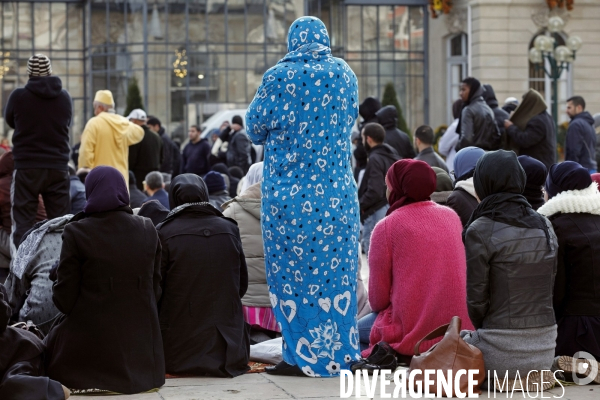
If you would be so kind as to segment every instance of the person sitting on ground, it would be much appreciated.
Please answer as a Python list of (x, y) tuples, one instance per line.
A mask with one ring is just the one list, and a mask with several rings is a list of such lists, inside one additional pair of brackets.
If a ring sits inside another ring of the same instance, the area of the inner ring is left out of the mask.
[(0, 283), (0, 398), (7, 400), (29, 399), (62, 400), (70, 398), (70, 391), (59, 383), (44, 376), (43, 358), (44, 354), (44, 344), (36, 335), (23, 329), (8, 326), (9, 321), (12, 311), (6, 300), (6, 292), (4, 286)]
[(85, 193), (85, 187), (84, 185), (76, 174), (76, 171), (69, 165), (70, 185), (71, 211), (73, 215), (83, 210), (86, 202)]
[[(473, 213), (463, 232), (467, 261), (467, 303), (469, 316), (476, 330), (471, 332), (462, 332), (463, 339), (481, 350), (483, 354), (486, 370), (503, 378), (508, 371), (508, 379), (515, 379), (516, 374), (528, 378), (528, 390), (534, 390), (540, 382), (541, 370), (550, 370), (553, 362), (557, 330), (552, 304), (552, 293), (556, 271), (556, 260), (558, 249), (557, 239), (550, 223), (547, 219), (533, 210), (523, 195), (526, 184), (526, 175), (513, 151), (498, 150), (486, 154), (479, 159), (474, 174), (474, 185), (477, 196), (481, 201)], [(552, 372), (548, 371), (549, 376), (543, 375), (544, 389), (548, 389), (554, 385)]]
[(261, 192), (262, 170), (263, 162), (250, 166), (249, 175), (247, 182), (248, 188), (242, 194), (223, 204), (223, 215), (236, 221), (240, 232), (241, 240), (248, 270), (248, 289), (242, 300), (244, 319), (253, 331), (266, 331), (266, 336), (275, 337), (275, 332), (280, 332), (271, 306), (266, 278), (261, 222)]
[(144, 203), (139, 209), (137, 215), (145, 217), (151, 219), (155, 227), (162, 222), (163, 222), (169, 213), (169, 210), (162, 205), (158, 200), (149, 200)]
[(414, 159), (424, 161), (432, 167), (437, 167), (442, 169), (447, 172), (449, 172), (447, 165), (441, 156), (434, 151), (433, 146), (435, 136), (432, 128), (426, 125), (424, 125), (417, 128), (415, 132), (415, 147), (418, 151), (418, 153)]
[(459, 216), (464, 227), (467, 223), (473, 211), (478, 205), (473, 183), (473, 175), (477, 161), (486, 153), (482, 149), (475, 147), (468, 147), (457, 152), (454, 162), (454, 169), (453, 173), (455, 177), (455, 181), (454, 189), (448, 198), (447, 202), (447, 206), (453, 209)]
[(524, 155), (518, 157), (518, 160), (525, 172), (527, 177), (525, 189), (523, 194), (533, 209), (537, 211), (544, 203), (544, 195), (542, 189), (546, 180), (547, 174), (547, 170), (544, 164), (532, 157)]
[(139, 208), (144, 202), (148, 200), (148, 198), (145, 193), (138, 189), (136, 179), (134, 173), (131, 171), (129, 171), (129, 184), (130, 200), (130, 204), (131, 208)]
[(231, 198), (228, 193), (224, 177), (219, 172), (211, 171), (205, 175), (204, 180), (208, 189), (209, 197), (209, 202), (215, 207), (219, 210), (222, 210), (222, 205), (227, 202), (231, 200)]
[(438, 142), (438, 151), (440, 155), (446, 157), (445, 161), (448, 168), (452, 168), (455, 155), (456, 155), (456, 146), (460, 137), (456, 130), (458, 126), (460, 115), (462, 109), (463, 103), (460, 98), (453, 103), (452, 110), (454, 120), (446, 130)]
[(164, 357), (158, 316), (157, 303), (161, 293), (160, 283), (161, 247), (155, 228), (150, 220), (132, 214), (127, 186), (121, 172), (110, 166), (98, 166), (90, 172), (85, 182), (87, 202), (83, 212), (74, 217), (64, 228), (60, 262), (56, 271), (56, 280), (53, 287), (53, 303), (64, 314), (53, 326), (46, 338), (47, 351), (46, 370), (49, 377), (59, 381), (71, 389), (96, 392), (109, 391), (124, 394), (140, 393), (162, 386), (165, 381)]
[(385, 177), (388, 170), (400, 157), (394, 148), (384, 142), (385, 138), (385, 130), (379, 123), (367, 123), (362, 129), (362, 134), (364, 146), (369, 155), (367, 165), (359, 186), (358, 192), (360, 212), (360, 218), (363, 225), (361, 237), (361, 246), (368, 257), (372, 231), (378, 222), (384, 218), (389, 207), (386, 197)]
[(534, 89), (530, 89), (527, 93), (524, 94), (522, 102), (511, 116), (510, 119), (504, 122), (508, 139), (508, 147), (515, 147), (518, 151), (518, 155), (527, 155), (541, 161), (548, 169), (555, 162), (556, 156), (556, 140), (554, 124), (550, 115), (547, 111), (547, 106), (542, 95)]
[(431, 200), (438, 204), (442, 205), (446, 205), (449, 197), (451, 195), (453, 188), (453, 184), (452, 180), (447, 172), (440, 168), (436, 167), (432, 167), (436, 175), (436, 188), (435, 192), (431, 196)]
[[(376, 226), (371, 239), (371, 250), (369, 254), (369, 302), (374, 312), (358, 321), (359, 336), (363, 357), (367, 357), (378, 342), (385, 341), (399, 354), (405, 356), (413, 356), (415, 344), (436, 328), (447, 323), (455, 316), (462, 318), (462, 327), (469, 330), (472, 326), (468, 317), (466, 305), (466, 261), (461, 239), (462, 226), (459, 217), (451, 210), (429, 200), (436, 187), (436, 174), (424, 161), (412, 160), (399, 160), (388, 171), (386, 177), (390, 207), (386, 217)], [(439, 340), (423, 341), (420, 350), (425, 351)]]
[(237, 195), (237, 187), (239, 183), (239, 179), (232, 176), (229, 168), (225, 164), (221, 163), (216, 163), (218, 164), (213, 165), (211, 170), (217, 172), (224, 176), (224, 178), (230, 182), (226, 183), (227, 189), (230, 197), (233, 198)]
[(52, 300), (52, 282), (49, 277), (51, 268), (60, 260), (62, 241), (62, 235), (65, 226), (69, 223), (73, 216), (69, 214), (49, 221), (38, 222), (33, 228), (24, 235), (22, 243), (17, 252), (7, 280), (5, 284), (8, 295), (7, 299), (13, 310), (16, 319), (20, 322), (31, 321), (46, 335), (59, 312)]
[[(576, 352), (583, 351), (591, 354), (600, 361), (600, 284), (600, 261), (597, 256), (600, 246), (600, 196), (597, 183), (592, 181), (588, 169), (575, 162), (566, 161), (551, 167), (545, 185), (547, 203), (537, 211), (551, 220), (558, 239), (558, 262), (556, 279), (554, 287), (554, 310), (558, 323), (558, 335), (555, 356), (566, 356), (570, 359)], [(570, 360), (562, 358), (560, 366), (570, 365)]]
[[(14, 162), (12, 151), (9, 151), (0, 156), (0, 283), (3, 283), (9, 272), (9, 266), (12, 258), (11, 254), (17, 250), (12, 246), (10, 238), (12, 230), (11, 205), (11, 189), (13, 180)], [(41, 195), (40, 195), (38, 198), (37, 214), (35, 219), (36, 223), (47, 219), (46, 213)], [(11, 246), (13, 250), (11, 253)]]
[(249, 342), (245, 327), (241, 299), (246, 293), (248, 286), (248, 271), (238, 228), (235, 222), (228, 218), (208, 203), (209, 197), (207, 186), (201, 178), (193, 174), (181, 174), (173, 180), (169, 200), (172, 211), (164, 221), (157, 227), (163, 251), (161, 271), (163, 295), (160, 301), (159, 310), (166, 365), (166, 371), (170, 374), (186, 374), (234, 377), (243, 374), (248, 370)]
[(163, 177), (161, 173), (157, 171), (154, 171), (147, 174), (145, 178), (144, 185), (144, 190), (149, 196), (146, 201), (154, 200), (158, 200), (163, 206), (169, 210), (169, 206), (168, 193), (164, 190), (165, 185), (163, 181)]
[(375, 114), (380, 125), (382, 125), (385, 130), (385, 143), (389, 145), (395, 149), (401, 158), (414, 158), (416, 154), (415, 150), (407, 133), (404, 132), (397, 128), (398, 120), (398, 111), (394, 105), (388, 105), (378, 110)]

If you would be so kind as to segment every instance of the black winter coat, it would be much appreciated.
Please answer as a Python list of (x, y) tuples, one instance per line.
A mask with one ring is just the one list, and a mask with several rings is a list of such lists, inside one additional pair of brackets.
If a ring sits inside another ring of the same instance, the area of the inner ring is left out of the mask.
[(457, 213), (461, 220), (463, 227), (466, 226), (473, 212), (478, 205), (477, 199), (465, 190), (461, 188), (455, 188), (452, 192), (448, 198), (446, 205), (451, 208)]
[(385, 138), (384, 143), (388, 144), (395, 149), (401, 158), (413, 158), (417, 155), (408, 135), (397, 128), (397, 111), (395, 107), (390, 105), (382, 108), (376, 113), (377, 118), (379, 122), (385, 129)]
[(368, 162), (358, 191), (361, 222), (378, 210), (388, 204), (386, 196), (386, 188), (385, 177), (389, 168), (400, 158), (396, 151), (390, 146), (386, 144), (382, 144), (374, 147), (370, 150)]
[(519, 148), (518, 155), (527, 155), (538, 160), (544, 164), (548, 170), (556, 161), (556, 141), (554, 125), (552, 118), (545, 110), (543, 112), (531, 118), (527, 123), (525, 131), (522, 131), (515, 125), (510, 126), (507, 130), (507, 135)]
[(594, 118), (586, 111), (574, 116), (569, 125), (566, 136), (565, 151), (565, 160), (577, 162), (585, 168), (589, 170), (597, 170), (596, 155), (596, 133), (594, 127)]
[(142, 127), (144, 131), (144, 136), (141, 142), (138, 143), (129, 147), (129, 170), (133, 171), (136, 178), (137, 187), (141, 190), (143, 190), (143, 183), (147, 174), (153, 171), (159, 171), (163, 158), (163, 142), (159, 135), (148, 128), (148, 126), (144, 125)]
[(180, 170), (181, 156), (181, 152), (179, 146), (173, 142), (169, 136), (166, 133), (163, 127), (161, 127), (158, 133), (161, 138), (162, 142), (162, 146), (163, 158), (160, 168), (160, 172), (171, 174), (172, 179), (179, 174)]
[(245, 130), (241, 129), (240, 131), (229, 133), (229, 143), (226, 154), (228, 167), (236, 166), (242, 169), (245, 175), (247, 173), (252, 162), (251, 157), (251, 148), (252, 148), (250, 140)]
[(16, 89), (11, 94), (5, 107), (5, 120), (8, 125), (15, 130), (12, 138), (15, 169), (27, 169), (31, 168), (67, 170), (70, 153), (69, 136), (69, 129), (72, 119), (72, 99), (66, 90), (62, 89), (62, 83), (59, 77), (54, 76), (30, 78), (25, 87)]
[(157, 307), (157, 301), (160, 296), (160, 272), (161, 248), (158, 236), (151, 220), (133, 215), (129, 206), (115, 210), (86, 215), (80, 212), (64, 229), (61, 255), (53, 290), (53, 300), (58, 309), (65, 314), (53, 327), (46, 338), (47, 351), (46, 368), (48, 376), (70, 388), (79, 389), (103, 389), (125, 394), (139, 393), (162, 386), (165, 381), (164, 359)]
[(550, 231), (550, 245), (548, 245), (545, 233), (540, 229), (534, 229), (517, 227), (494, 221), (486, 217), (480, 217), (471, 224), (466, 231), (465, 242), (467, 265), (467, 304), (470, 319), (476, 329), (521, 329), (550, 326), (556, 323), (552, 303), (552, 295), (557, 264), (558, 241), (551, 228), (551, 223), (547, 221)]
[(209, 205), (187, 207), (157, 226), (163, 249), (162, 263), (163, 293), (159, 307), (160, 319), (167, 372), (171, 374), (188, 374), (233, 377), (246, 373), (249, 354), (249, 340), (246, 333), (241, 300), (248, 287), (248, 273), (237, 224)]
[(554, 290), (554, 306), (557, 319), (567, 316), (591, 316), (600, 317), (600, 257), (600, 216), (584, 213), (560, 213), (549, 217), (558, 238), (558, 267)]

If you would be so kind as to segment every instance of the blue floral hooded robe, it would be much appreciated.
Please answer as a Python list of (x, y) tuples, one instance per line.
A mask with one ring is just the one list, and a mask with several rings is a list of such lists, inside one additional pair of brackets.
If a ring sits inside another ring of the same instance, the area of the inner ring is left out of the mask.
[(356, 76), (343, 60), (332, 57), (327, 29), (321, 20), (313, 17), (301, 17), (291, 25), (288, 35), (288, 54), (265, 74), (246, 116), (249, 135), (254, 144), (264, 144), (265, 154), (262, 193), (262, 222), (267, 278), (272, 306), (284, 339), (283, 358), (288, 364), (298, 365), (307, 376), (335, 376), (353, 360), (360, 358), (357, 325), (356, 281), (358, 264), (359, 209), (356, 186), (351, 169), (351, 129), (358, 115), (358, 88)]

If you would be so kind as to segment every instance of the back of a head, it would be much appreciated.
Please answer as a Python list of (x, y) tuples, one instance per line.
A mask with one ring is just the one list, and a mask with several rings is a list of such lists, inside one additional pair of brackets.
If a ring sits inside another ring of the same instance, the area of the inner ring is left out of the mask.
[(204, 180), (209, 194), (211, 195), (216, 193), (227, 189), (225, 181), (222, 174), (218, 172), (214, 171), (210, 171), (205, 175)]
[(195, 174), (186, 173), (176, 176), (171, 182), (169, 194), (169, 201), (170, 209), (172, 210), (179, 206), (184, 204), (204, 202), (208, 202), (209, 198), (209, 193), (204, 180)]
[(462, 109), (464, 104), (462, 100), (460, 98), (453, 103), (452, 108), (453, 118), (456, 119), (460, 118)]
[(532, 157), (525, 155), (518, 156), (518, 160), (524, 170), (526, 174), (527, 178), (526, 186), (531, 187), (541, 188), (543, 186), (547, 176), (547, 168), (543, 163), (536, 159)]
[(526, 181), (526, 175), (518, 160), (516, 154), (512, 151), (499, 150), (486, 153), (478, 160), (473, 177), (474, 187), (478, 197), (482, 200), (491, 195), (501, 193), (505, 193), (522, 194), (525, 189)]
[(218, 172), (222, 174), (228, 175), (230, 174), (229, 169), (226, 164), (222, 163), (224, 162), (221, 162), (214, 164), (211, 168), (212, 171)]
[(27, 63), (27, 72), (30, 77), (41, 77), (50, 76), (52, 73), (52, 69), (50, 59), (45, 55), (40, 53), (30, 57)]
[(469, 146), (458, 151), (454, 159), (454, 175), (457, 181), (465, 180), (471, 177), (474, 170), (478, 161), (486, 152), (480, 148), (472, 146)]
[(568, 99), (567, 98), (567, 103), (570, 102), (576, 107), (581, 106), (583, 111), (584, 109), (585, 111), (586, 105), (584, 98), (580, 96), (573, 96)]
[(157, 200), (151, 200), (144, 203), (139, 210), (137, 215), (145, 217), (151, 219), (155, 227), (165, 219), (170, 212)]
[(135, 176), (133, 172), (134, 171), (129, 170), (128, 173), (129, 173), (129, 177), (128, 182), (129, 182), (129, 186), (133, 188), (134, 187), (136, 187), (137, 183)]
[(370, 137), (375, 143), (380, 144), (384, 142), (385, 138), (385, 130), (381, 124), (377, 123), (368, 123), (363, 127), (362, 134), (366, 137)]
[(415, 137), (420, 140), (420, 142), (426, 145), (433, 145), (434, 139), (434, 135), (433, 130), (430, 126), (426, 125), (421, 125), (423, 126), (418, 127), (415, 132)]
[(233, 167), (229, 167), (229, 175), (233, 177), (238, 179), (242, 179), (244, 177), (244, 173), (242, 169), (240, 167), (236, 166), (231, 166)]
[(438, 192), (453, 191), (453, 183), (451, 178), (447, 172), (441, 168), (437, 167), (432, 167), (432, 168), (436, 175), (436, 180), (437, 182), (435, 191)]
[(148, 116), (148, 118), (146, 122), (147, 125), (159, 126), (160, 127), (162, 126), (161, 121), (156, 117), (152, 116)]
[(582, 190), (588, 188), (592, 183), (592, 179), (587, 168), (582, 167), (579, 163), (571, 161), (564, 161), (564, 162), (557, 164), (551, 166), (546, 180), (545, 187), (549, 199), (564, 191), (577, 190)]
[(377, 99), (373, 97), (368, 97), (359, 105), (359, 113), (364, 120), (370, 120), (375, 118), (376, 112), (380, 110), (382, 106), (381, 107), (381, 102)]
[(244, 122), (241, 116), (237, 115), (234, 115), (232, 119), (232, 124), (237, 124), (243, 127), (244, 126)]
[(164, 184), (162, 173), (161, 173), (157, 171), (152, 171), (146, 175), (145, 180), (147, 187), (151, 190), (157, 190), (162, 188)]

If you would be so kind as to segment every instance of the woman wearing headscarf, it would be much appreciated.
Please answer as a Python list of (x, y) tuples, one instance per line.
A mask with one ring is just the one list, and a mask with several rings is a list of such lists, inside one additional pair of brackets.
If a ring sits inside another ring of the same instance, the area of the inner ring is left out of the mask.
[(454, 162), (454, 169), (453, 173), (455, 177), (454, 189), (448, 198), (446, 205), (454, 210), (459, 216), (463, 227), (466, 225), (473, 211), (477, 207), (478, 203), (473, 183), (473, 175), (477, 162), (485, 153), (482, 149), (475, 147), (468, 147), (457, 152)]
[[(527, 178), (514, 152), (499, 150), (488, 153), (479, 159), (474, 174), (474, 185), (477, 196), (481, 201), (473, 213), (463, 233), (467, 259), (467, 304), (470, 318), (477, 331), (465, 333), (465, 341), (478, 347), (482, 352), (487, 370), (503, 377), (508, 370), (509, 379), (514, 379), (517, 372), (523, 378), (531, 371), (549, 370), (553, 362), (556, 333), (555, 317), (552, 307), (552, 292), (556, 270), (557, 240), (549, 221), (532, 209), (523, 195)], [(532, 373), (529, 380), (530, 390), (533, 382), (539, 383), (539, 373)], [(549, 377), (544, 375), (545, 382), (551, 381), (551, 372)]]
[(90, 172), (85, 181), (87, 203), (83, 212), (78, 214), (64, 227), (62, 249), (53, 290), (53, 302), (64, 315), (58, 319), (46, 338), (47, 349), (46, 370), (49, 377), (59, 381), (71, 389), (113, 392), (127, 394), (143, 392), (162, 386), (165, 378), (164, 359), (156, 304), (160, 296), (160, 268), (161, 246), (155, 229), (150, 219), (134, 216), (129, 205), (129, 195), (123, 175), (114, 167), (98, 166)]
[(356, 320), (357, 311), (356, 288), (359, 226), (357, 188), (352, 172), (350, 135), (358, 113), (358, 89), (356, 76), (343, 60), (332, 57), (327, 29), (318, 18), (305, 16), (291, 24), (288, 35), (288, 54), (266, 73), (246, 116), (249, 137), (256, 144), (264, 144), (264, 178), (262, 188), (262, 225), (270, 299), (284, 339), (283, 362), (266, 371), (273, 374), (320, 376), (337, 376), (351, 361), (360, 357)]
[(469, 146), (473, 146), (481, 148), (485, 150), (495, 150), (499, 148), (501, 144), (501, 138), (493, 111), (486, 103), (483, 97), (485, 89), (477, 79), (472, 77), (467, 77), (461, 82), (460, 89), (460, 94), (463, 104), (460, 119), (456, 131), (460, 136), (456, 149), (457, 151)]
[(452, 192), (453, 188), (453, 184), (452, 180), (449, 175), (446, 171), (440, 168), (436, 167), (432, 167), (432, 168), (436, 175), (436, 187), (435, 191), (431, 196), (431, 200), (438, 204), (442, 205), (446, 205), (449, 197)]
[(544, 195), (542, 189), (546, 180), (547, 174), (547, 170), (545, 165), (536, 159), (529, 156), (524, 155), (517, 158), (526, 175), (526, 186), (523, 195), (527, 200), (534, 210), (538, 210), (544, 203)]
[(518, 151), (518, 155), (527, 155), (540, 161), (549, 169), (555, 163), (556, 153), (556, 138), (554, 124), (550, 115), (546, 112), (547, 106), (541, 94), (533, 89), (529, 89), (529, 91), (523, 95), (523, 99), (510, 118), (504, 122), (510, 145), (515, 146)]
[(235, 377), (248, 371), (249, 343), (244, 324), (241, 299), (246, 293), (248, 286), (248, 273), (239, 231), (235, 221), (227, 218), (209, 202), (207, 186), (201, 178), (194, 174), (181, 174), (172, 181), (169, 197), (171, 211), (165, 220), (157, 226), (163, 250), (161, 272), (163, 293), (159, 305), (160, 320), (165, 354), (166, 372), (172, 374), (207, 375), (221, 377)]
[[(465, 329), (471, 329), (466, 307), (466, 261), (461, 239), (462, 226), (458, 217), (452, 210), (430, 201), (430, 197), (436, 188), (436, 175), (429, 165), (422, 161), (406, 159), (398, 161), (387, 171), (386, 180), (390, 208), (385, 218), (377, 224), (373, 233), (369, 258), (369, 302), (376, 316), (372, 314), (359, 321), (361, 345), (368, 348), (361, 353), (366, 357), (371, 353), (373, 346), (382, 341), (387, 342), (398, 354), (412, 356), (415, 344), (436, 328), (449, 322), (453, 316), (459, 316)], [(439, 340), (423, 341), (420, 350), (425, 351)], [(369, 322), (374, 325), (370, 330)]]
[[(561, 357), (558, 365), (566, 371), (570, 370), (571, 358), (577, 351), (584, 351), (593, 355), (596, 359), (600, 361), (600, 261), (597, 256), (600, 251), (600, 195), (597, 182), (593, 182), (587, 169), (574, 162), (567, 161), (551, 166), (545, 186), (548, 202), (537, 211), (550, 219), (558, 238), (558, 263), (556, 279), (554, 287), (554, 310), (558, 323), (558, 337), (556, 343), (556, 355)], [(600, 376), (596, 376), (596, 382), (600, 383)]]

